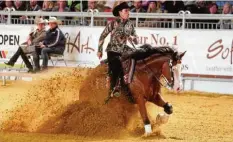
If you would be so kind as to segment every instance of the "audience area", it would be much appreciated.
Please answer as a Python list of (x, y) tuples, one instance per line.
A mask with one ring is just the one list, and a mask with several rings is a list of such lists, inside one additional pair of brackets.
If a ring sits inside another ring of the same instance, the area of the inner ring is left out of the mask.
[[(233, 1), (209, 1), (199, 0), (189, 1), (185, 0), (181, 1), (153, 0), (133, 0), (135, 1), (126, 0), (130, 6), (131, 13), (177, 13), (182, 10), (187, 10), (194, 14), (232, 14), (233, 10)], [(28, 1), (16, 0), (2, 0), (0, 3), (0, 11), (34, 11), (57, 12), (85, 12), (96, 9), (100, 12), (111, 12), (114, 6), (122, 1), (114, 0), (101, 1), (93, 0), (82, 1), (66, 0), (46, 0), (42, 1), (32, 0)], [(211, 28), (217, 29), (222, 27), (215, 25), (218, 23), (223, 23), (222, 28), (231, 29), (232, 24), (232, 20), (226, 20), (222, 21), (217, 19), (213, 20), (188, 20), (185, 22), (189, 23), (187, 27), (198, 28), (201, 26), (197, 26), (196, 22), (208, 23), (200, 28)], [(172, 27), (171, 23), (172, 19), (159, 19), (155, 17), (155, 19), (151, 19), (139, 18), (138, 25), (140, 27), (164, 27), (162, 28)], [(90, 18), (86, 18), (81, 20), (81, 17), (63, 17), (59, 16), (56, 18), (62, 20), (62, 24), (67, 25), (90, 25)], [(34, 24), (35, 17), (22, 15), (20, 16), (14, 16), (14, 14), (11, 18), (11, 24)], [(97, 26), (104, 26), (114, 18), (95, 18), (94, 25)], [(1, 15), (0, 19), (0, 23), (6, 23), (8, 15)], [(180, 27), (182, 23), (181, 20), (176, 20), (175, 27)], [(47, 19), (49, 17), (41, 17)]]

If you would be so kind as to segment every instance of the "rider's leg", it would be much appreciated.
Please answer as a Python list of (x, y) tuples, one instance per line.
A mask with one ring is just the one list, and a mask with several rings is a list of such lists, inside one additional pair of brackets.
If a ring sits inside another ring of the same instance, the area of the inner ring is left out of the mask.
[(110, 76), (110, 92), (109, 96), (110, 95), (117, 83), (117, 81), (119, 77), (119, 71), (117, 58), (119, 57), (119, 54), (114, 52), (109, 52), (107, 53), (108, 59), (108, 67), (109, 71), (108, 72)]

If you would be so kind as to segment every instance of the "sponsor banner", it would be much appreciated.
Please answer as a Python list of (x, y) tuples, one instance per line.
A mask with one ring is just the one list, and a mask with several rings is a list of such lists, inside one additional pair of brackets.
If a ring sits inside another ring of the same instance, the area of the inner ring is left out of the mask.
[[(150, 44), (153, 46), (164, 46), (169, 45), (178, 48), (180, 52), (187, 51), (187, 52), (183, 60), (183, 64), (182, 69), (183, 73), (192, 74), (219, 75), (233, 76), (233, 44), (232, 31), (228, 31), (192, 30), (181, 30), (153, 29), (153, 30), (138, 28), (136, 30), (139, 37), (139, 41), (140, 45), (145, 44)], [(95, 27), (94, 28), (84, 27), (61, 27), (67, 39), (65, 54), (65, 59), (69, 62), (70, 61), (74, 62), (75, 61), (77, 65), (84, 64), (92, 67), (98, 65), (100, 62), (96, 55), (98, 47), (98, 40), (100, 35), (104, 28), (103, 27), (99, 28)], [(16, 51), (18, 47), (17, 45), (21, 43), (27, 39), (27, 36), (31, 29), (31, 26), (8, 26), (6, 31), (6, 27), (1, 25), (0, 28), (0, 34), (4, 39), (0, 45), (0, 50), (8, 52)], [(104, 47), (106, 47), (110, 39), (108, 35), (105, 41)], [(11, 56), (4, 56), (4, 58), (8, 58)], [(105, 53), (103, 58), (107, 58)], [(3, 58), (1, 54), (0, 58)], [(6, 35), (9, 37), (4, 37)]]

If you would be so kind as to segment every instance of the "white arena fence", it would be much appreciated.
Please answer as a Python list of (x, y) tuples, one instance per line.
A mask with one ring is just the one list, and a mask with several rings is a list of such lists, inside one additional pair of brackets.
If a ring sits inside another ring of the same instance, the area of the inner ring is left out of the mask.
[[(157, 28), (172, 28), (172, 29), (176, 28), (181, 29), (179, 28), (186, 29), (233, 29), (233, 15), (215, 14), (192, 14), (188, 11), (181, 11), (177, 14), (161, 13), (131, 13), (130, 16), (134, 23), (136, 27)], [(37, 11), (33, 12), (19, 11), (0, 11), (1, 19), (1, 24), (33, 24), (35, 17), (43, 17), (47, 18), (50, 16), (55, 16), (62, 20), (64, 25), (83, 26), (105, 26), (110, 18), (113, 18), (112, 14), (108, 13), (98, 12), (98, 10), (90, 10), (87, 12), (49, 12)], [(23, 15), (28, 17), (22, 21), (19, 17)]]

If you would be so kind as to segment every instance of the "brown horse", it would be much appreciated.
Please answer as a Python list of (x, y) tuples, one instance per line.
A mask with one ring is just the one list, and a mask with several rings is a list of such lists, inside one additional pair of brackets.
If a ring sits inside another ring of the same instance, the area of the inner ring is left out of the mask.
[(181, 77), (181, 62), (183, 55), (184, 57), (185, 52), (181, 53), (178, 52), (172, 48), (168, 47), (160, 47), (154, 48), (149, 45), (145, 45), (141, 47), (141, 50), (132, 53), (127, 57), (133, 58), (138, 61), (136, 65), (134, 77), (132, 81), (129, 86), (132, 94), (135, 99), (136, 103), (138, 104), (140, 113), (144, 123), (146, 135), (152, 133), (150, 121), (148, 117), (146, 107), (145, 105), (147, 101), (164, 108), (164, 110), (168, 115), (173, 113), (172, 105), (167, 102), (162, 98), (161, 93), (161, 86), (163, 85), (160, 80), (161, 77), (166, 80), (167, 85), (176, 90), (180, 90), (182, 86)]

